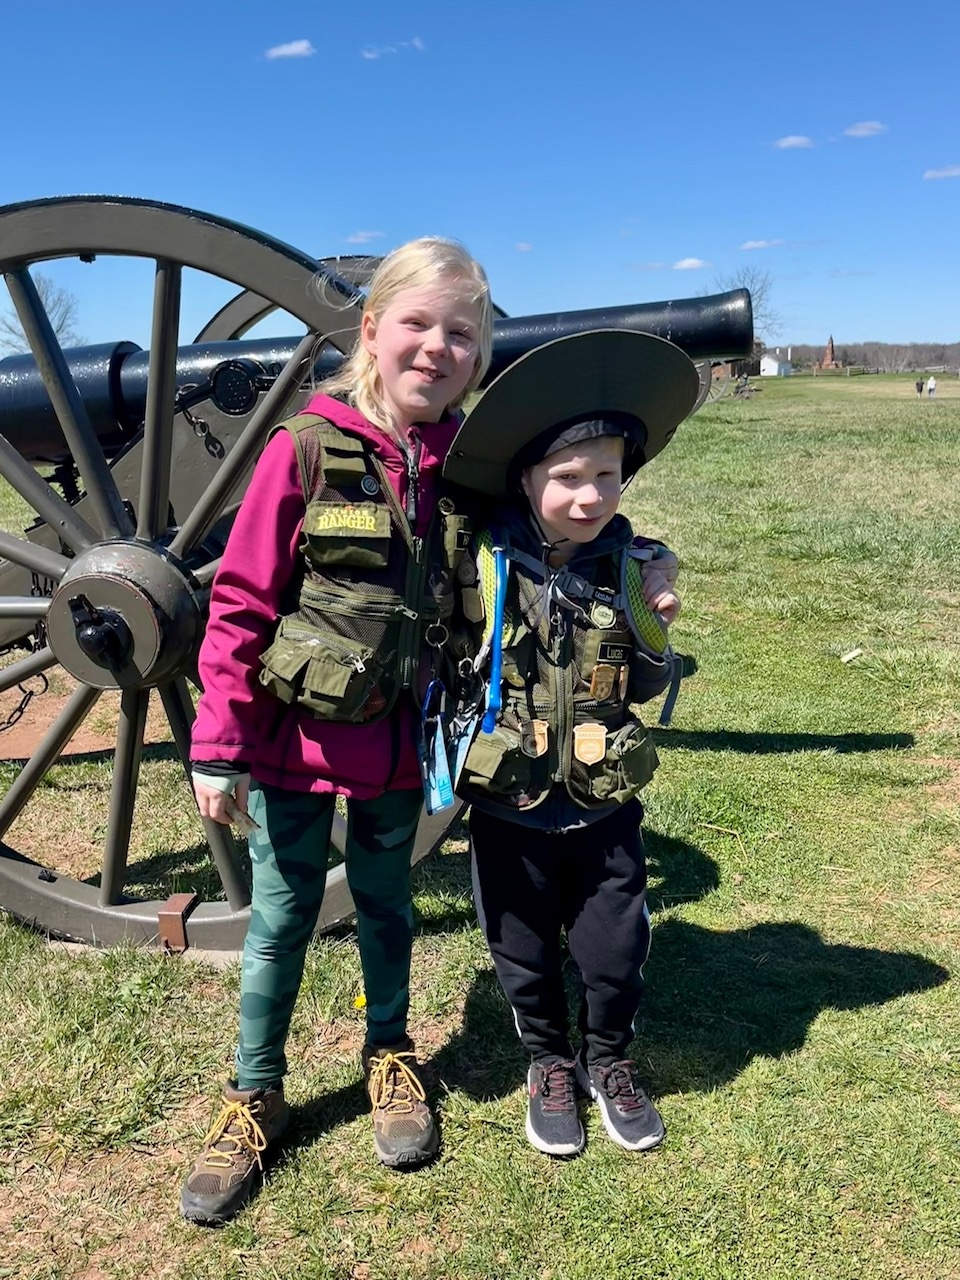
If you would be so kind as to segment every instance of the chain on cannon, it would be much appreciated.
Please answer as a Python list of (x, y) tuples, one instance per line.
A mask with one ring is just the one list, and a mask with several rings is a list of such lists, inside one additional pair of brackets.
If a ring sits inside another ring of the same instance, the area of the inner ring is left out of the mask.
[[(339, 365), (357, 333), (366, 285), (377, 260), (367, 257), (316, 259), (255, 230), (200, 212), (158, 202), (114, 197), (67, 197), (0, 207), (0, 267), (32, 353), (0, 360), (0, 476), (36, 516), (21, 535), (0, 531), (0, 645), (9, 661), (0, 668), (0, 695), (55, 676), (69, 690), (56, 717), (20, 767), (1, 766), (12, 779), (0, 802), (0, 908), (55, 936), (108, 945), (123, 939), (181, 949), (235, 950), (243, 943), (251, 895), (244, 851), (228, 827), (203, 819), (204, 843), (193, 850), (196, 889), (170, 878), (159, 897), (137, 889), (146, 881), (130, 851), (135, 821), (152, 822), (137, 804), (151, 701), (160, 703), (168, 750), (183, 766), (182, 802), (196, 810), (189, 787), (189, 742), (209, 590), (235, 513), (270, 428), (301, 406), (310, 387)], [(696, 360), (746, 355), (753, 347), (749, 293), (739, 290), (711, 297), (524, 317), (497, 316), (490, 379), (532, 348), (564, 334), (609, 327), (643, 330), (669, 338)], [(58, 868), (55, 846), (33, 857), (16, 848), (18, 832), (32, 829), (31, 810), (56, 792), (48, 779), (105, 694), (120, 702), (99, 871), (83, 878)], [(62, 351), (29, 269), (36, 264), (70, 257), (91, 264), (113, 256), (152, 260), (154, 281), (149, 349), (124, 341)], [(240, 289), (187, 346), (179, 346), (183, 272), (188, 268), (208, 273)], [(319, 929), (327, 929), (353, 912), (343, 864), (330, 871)], [(303, 338), (247, 338), (252, 326), (278, 310), (307, 326)], [(421, 822), (412, 859), (418, 861), (437, 848), (460, 809)], [(23, 720), (44, 700), (24, 698), (18, 712)], [(344, 823), (337, 821), (333, 841), (342, 852)]]

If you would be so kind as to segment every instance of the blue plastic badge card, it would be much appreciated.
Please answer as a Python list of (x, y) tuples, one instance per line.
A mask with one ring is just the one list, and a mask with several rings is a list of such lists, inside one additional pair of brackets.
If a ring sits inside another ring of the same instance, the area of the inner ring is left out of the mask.
[[(421, 716), (421, 726), (418, 750), (426, 813), (432, 815), (452, 806), (454, 802), (454, 794), (443, 730), (443, 711), (445, 700), (445, 690), (439, 681), (433, 680), (430, 685), (425, 696)], [(436, 712), (430, 713), (435, 699), (437, 704)]]

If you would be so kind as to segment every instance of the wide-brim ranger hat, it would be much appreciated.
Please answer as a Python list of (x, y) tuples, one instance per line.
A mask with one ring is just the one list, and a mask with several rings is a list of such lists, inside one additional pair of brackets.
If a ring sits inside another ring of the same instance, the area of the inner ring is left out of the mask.
[(600, 329), (556, 339), (530, 351), (502, 372), (488, 387), (457, 432), (444, 466), (444, 476), (451, 482), (492, 497), (508, 497), (515, 460), (535, 438), (552, 429), (584, 420), (601, 419), (608, 414), (637, 420), (628, 438), (636, 447), (631, 474), (662, 450), (696, 404), (700, 379), (692, 360), (675, 344), (653, 335), (617, 329)]

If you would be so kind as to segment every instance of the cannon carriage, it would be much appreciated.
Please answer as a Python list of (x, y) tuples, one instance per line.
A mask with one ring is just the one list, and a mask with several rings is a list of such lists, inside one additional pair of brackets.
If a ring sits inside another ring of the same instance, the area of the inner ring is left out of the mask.
[[(149, 715), (159, 715), (185, 776), (178, 804), (193, 806), (188, 761), (199, 651), (209, 590), (239, 501), (266, 436), (274, 425), (300, 407), (309, 389), (337, 366), (355, 338), (374, 258), (317, 259), (254, 230), (204, 213), (155, 202), (109, 197), (73, 197), (0, 207), (0, 267), (32, 352), (0, 361), (0, 475), (29, 511), (21, 530), (0, 532), (0, 636), (7, 664), (0, 668), (0, 694), (31, 687), (26, 682), (59, 674), (66, 689), (59, 713), (20, 764), (5, 766), (12, 780), (0, 800), (0, 908), (56, 936), (109, 945), (125, 938), (172, 948), (237, 949), (246, 931), (250, 897), (243, 850), (229, 828), (205, 820), (197, 859), (213, 869), (203, 890), (171, 876), (160, 892), (140, 892), (130, 854), (134, 823), (155, 821), (138, 802)], [(709, 359), (742, 356), (753, 348), (749, 294), (739, 290), (710, 297), (526, 317), (497, 316), (491, 379), (529, 349), (561, 335), (612, 326), (669, 337), (709, 370)], [(62, 257), (89, 261), (116, 254), (155, 263), (149, 348), (122, 341), (62, 351), (29, 271), (31, 266)], [(100, 870), (76, 876), (57, 867), (57, 850), (18, 850), (17, 834), (31, 826), (31, 811), (44, 797), (49, 775), (103, 698), (119, 702), (115, 744), (104, 763), (110, 770), (108, 811), (98, 857)], [(187, 269), (211, 273), (239, 290), (186, 345), (180, 344), (182, 283)], [(344, 919), (353, 909), (341, 865), (330, 871), (320, 929)], [(306, 326), (302, 338), (248, 337), (256, 323), (278, 310)], [(453, 820), (449, 811), (422, 821), (413, 858), (419, 860), (439, 845)], [(333, 840), (342, 848), (342, 825)]]

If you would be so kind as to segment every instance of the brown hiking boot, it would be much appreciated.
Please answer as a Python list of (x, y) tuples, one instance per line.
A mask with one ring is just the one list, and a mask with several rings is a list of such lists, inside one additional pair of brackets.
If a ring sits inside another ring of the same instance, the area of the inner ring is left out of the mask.
[(375, 1150), (381, 1162), (391, 1167), (420, 1165), (431, 1159), (439, 1148), (439, 1133), (426, 1100), (426, 1091), (419, 1074), (413, 1043), (407, 1039), (400, 1044), (390, 1047), (365, 1046), (362, 1055), (366, 1086), (372, 1105)]
[(221, 1109), (204, 1140), (204, 1146), (183, 1186), (180, 1205), (181, 1216), (192, 1222), (205, 1225), (220, 1225), (236, 1215), (251, 1197), (262, 1175), (264, 1151), (285, 1131), (289, 1118), (289, 1108), (284, 1099), (282, 1083), (265, 1089), (240, 1090), (231, 1081), (224, 1086)]

